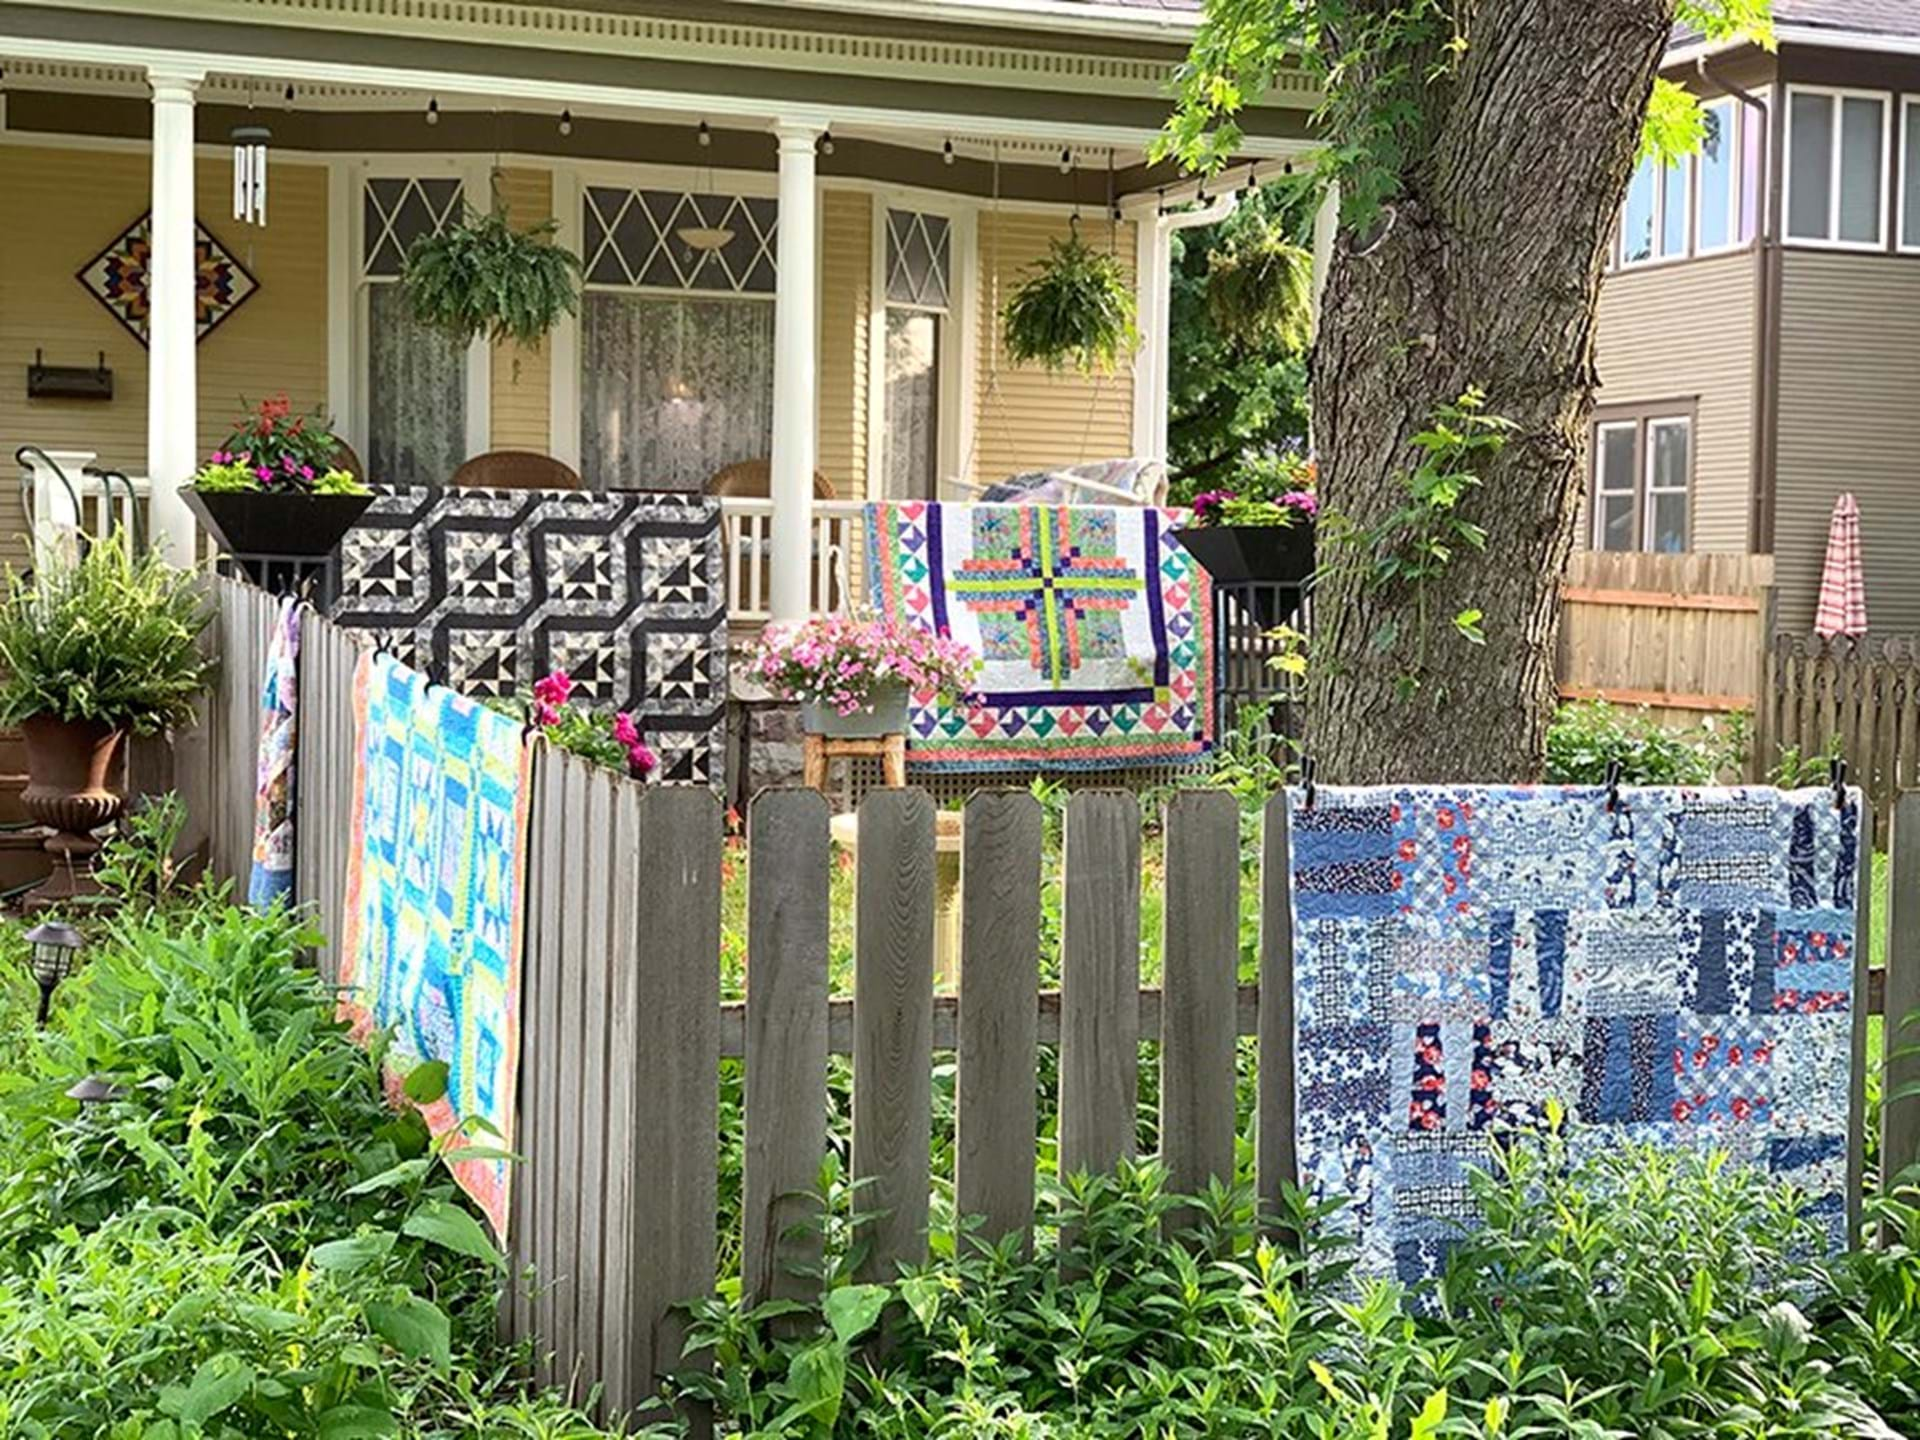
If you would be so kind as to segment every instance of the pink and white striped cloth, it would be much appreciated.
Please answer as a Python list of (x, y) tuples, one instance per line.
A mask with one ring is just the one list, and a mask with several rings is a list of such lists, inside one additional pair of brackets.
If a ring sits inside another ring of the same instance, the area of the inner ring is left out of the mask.
[(1851, 492), (1838, 495), (1833, 508), (1814, 627), (1815, 632), (1823, 637), (1864, 635), (1868, 627), (1858, 505)]

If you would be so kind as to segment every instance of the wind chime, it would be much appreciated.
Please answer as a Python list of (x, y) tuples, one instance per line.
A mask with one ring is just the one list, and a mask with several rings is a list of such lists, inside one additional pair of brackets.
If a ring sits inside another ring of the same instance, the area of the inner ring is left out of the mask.
[(253, 103), (249, 97), (249, 123), (235, 128), (231, 132), (233, 151), (233, 217), (236, 221), (265, 227), (267, 223), (268, 148), (272, 132), (265, 125), (252, 122)]

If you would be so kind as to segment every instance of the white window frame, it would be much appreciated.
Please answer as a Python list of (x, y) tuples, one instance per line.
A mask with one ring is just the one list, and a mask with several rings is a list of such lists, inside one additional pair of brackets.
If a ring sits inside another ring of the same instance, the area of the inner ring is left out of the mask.
[[(1641, 496), (1637, 550), (1653, 553), (1655, 502), (1657, 496), (1679, 494), (1687, 504), (1681, 553), (1687, 553), (1691, 549), (1692, 533), (1691, 491), (1694, 462), (1694, 441), (1692, 417), (1685, 415), (1648, 416), (1640, 425), (1636, 441), (1645, 451), (1640, 458)], [(1655, 433), (1662, 429), (1679, 429), (1686, 437), (1685, 472), (1679, 486), (1655, 486)]]
[(1635, 492), (1639, 489), (1636, 466), (1629, 469), (1629, 490), (1607, 490), (1604, 485), (1605, 476), (1604, 467), (1606, 448), (1602, 440), (1607, 432), (1623, 430), (1633, 435), (1636, 448), (1640, 444), (1638, 432), (1642, 423), (1636, 419), (1597, 422), (1593, 427), (1591, 497), (1590, 501), (1589, 548), (1597, 551), (1604, 550), (1606, 509), (1602, 503), (1604, 497), (1625, 494), (1635, 500), (1635, 531), (1629, 551), (1613, 553), (1632, 553), (1640, 548), (1640, 503)]
[(979, 206), (964, 198), (917, 190), (869, 189), (871, 231), (868, 320), (866, 497), (881, 498), (886, 435), (885, 386), (887, 286), (887, 210), (894, 209), (941, 216), (949, 221), (949, 289), (937, 360), (940, 375), (934, 499), (965, 498), (948, 492), (959, 482), (972, 444), (975, 312), (978, 301), (977, 248)]
[[(351, 403), (341, 429), (362, 459), (369, 453), (370, 285), (396, 282), (365, 277), (365, 184), (374, 177), (443, 178), (450, 176), (462, 181), (462, 202), (472, 210), (487, 202), (491, 188), (491, 163), (485, 157), (395, 154), (351, 161), (347, 167), (345, 191), (350, 200), (345, 255), (347, 300), (352, 333), (350, 363)], [(485, 453), (491, 448), (491, 343), (482, 335), (470, 343), (465, 359), (466, 460)]]
[(1701, 222), (1706, 172), (1698, 157), (1693, 157), (1694, 190), (1692, 239), (1694, 255), (1701, 257), (1727, 253), (1744, 248), (1749, 242), (1741, 238), (1746, 127), (1752, 118), (1746, 105), (1730, 94), (1703, 100), (1703, 111), (1725, 107), (1729, 119), (1722, 131), (1729, 155), (1727, 195), (1728, 241), (1717, 245), (1704, 244), (1701, 237)]
[[(1891, 91), (1794, 83), (1783, 88), (1782, 118), (1783, 129), (1783, 180), (1781, 242), (1792, 247), (1860, 252), (1884, 252), (1888, 247), (1889, 203), (1889, 168), (1892, 162), (1891, 120), (1894, 109)], [(1878, 102), (1881, 116), (1880, 172), (1878, 178), (1878, 236), (1873, 241), (1838, 239), (1841, 196), (1841, 169), (1844, 138), (1844, 102), (1847, 98)], [(1791, 231), (1794, 167), (1792, 163), (1794, 98), (1802, 94), (1829, 97), (1833, 102), (1832, 151), (1830, 159), (1827, 224), (1824, 237), (1795, 236)]]
[(1898, 109), (1899, 137), (1897, 214), (1895, 218), (1896, 230), (1894, 236), (1897, 252), (1904, 254), (1920, 254), (1920, 241), (1909, 243), (1906, 239), (1906, 219), (1910, 209), (1920, 216), (1920, 190), (1910, 189), (1907, 182), (1910, 139), (1911, 131), (1910, 116), (1920, 112), (1920, 95), (1903, 95)]
[[(1624, 220), (1626, 203), (1623, 197), (1614, 243), (1614, 253), (1621, 270), (1638, 270), (1685, 261), (1695, 255), (1696, 213), (1695, 192), (1699, 172), (1693, 156), (1682, 157), (1681, 163), (1687, 171), (1685, 190), (1687, 211), (1681, 248), (1668, 254), (1661, 251), (1666, 226), (1667, 182), (1672, 165), (1657, 159), (1653, 161), (1652, 251), (1646, 258), (1628, 259), (1625, 254)], [(1641, 162), (1635, 162), (1636, 173)]]

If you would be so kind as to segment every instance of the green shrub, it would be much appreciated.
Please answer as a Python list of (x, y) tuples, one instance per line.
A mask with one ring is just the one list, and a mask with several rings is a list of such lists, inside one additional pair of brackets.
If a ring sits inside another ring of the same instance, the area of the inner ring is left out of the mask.
[(1604, 785), (1611, 761), (1622, 762), (1624, 783), (1635, 785), (1710, 785), (1742, 770), (1748, 753), (1748, 728), (1744, 714), (1705, 720), (1695, 727), (1674, 731), (1658, 724), (1644, 708), (1630, 712), (1603, 700), (1569, 702), (1560, 708), (1548, 732), (1545, 780), (1554, 784)]

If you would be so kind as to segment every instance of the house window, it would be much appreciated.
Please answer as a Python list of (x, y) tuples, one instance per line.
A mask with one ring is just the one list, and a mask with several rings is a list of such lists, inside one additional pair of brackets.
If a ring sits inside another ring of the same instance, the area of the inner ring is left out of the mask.
[(1920, 251), (1920, 98), (1907, 97), (1902, 106), (1901, 173), (1902, 219), (1899, 245), (1903, 250)]
[(1651, 412), (1629, 418), (1605, 418), (1594, 424), (1590, 544), (1596, 549), (1616, 551), (1648, 550), (1675, 554), (1688, 549), (1693, 417)]
[(1737, 102), (1728, 96), (1702, 106), (1703, 134), (1698, 160), (1698, 208), (1696, 224), (1696, 245), (1700, 254), (1732, 247), (1740, 238), (1741, 160), (1737, 152), (1738, 136)]
[(764, 197), (590, 186), (582, 194), (582, 226), (585, 284), (580, 329), (583, 479), (597, 489), (701, 489), (718, 471), (733, 463), (766, 459), (771, 450), (777, 203)]
[(467, 456), (467, 349), (460, 341), (414, 320), (398, 281), (413, 243), (439, 232), (462, 213), (463, 185), (456, 178), (367, 178), (362, 191), (362, 267), (365, 407), (368, 475), (389, 484), (444, 484)]
[(889, 208), (886, 212), (885, 299), (883, 494), (889, 499), (925, 499), (937, 496), (940, 426), (941, 360), (950, 311), (952, 227), (947, 217)]
[(1886, 243), (1884, 215), (1889, 97), (1879, 94), (1795, 86), (1788, 90), (1787, 120), (1786, 233), (1789, 240), (1842, 247), (1879, 248)]
[(1700, 153), (1667, 165), (1652, 157), (1642, 158), (1632, 175), (1622, 209), (1618, 240), (1610, 263), (1626, 266), (1721, 252), (1747, 244), (1758, 231), (1766, 123), (1762, 112), (1732, 97), (1719, 97), (1702, 103), (1703, 131)]

